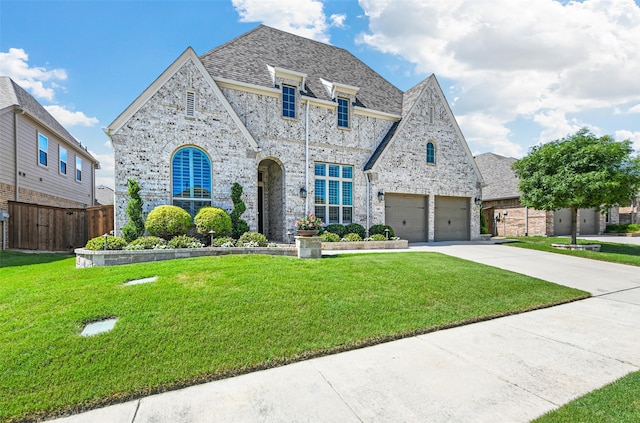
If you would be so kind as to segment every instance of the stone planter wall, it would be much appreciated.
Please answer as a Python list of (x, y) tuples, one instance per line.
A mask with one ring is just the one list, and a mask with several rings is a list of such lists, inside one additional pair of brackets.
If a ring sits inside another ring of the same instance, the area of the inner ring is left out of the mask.
[(230, 248), (217, 248), (205, 247), (207, 248), (183, 249), (143, 250), (95, 250), (77, 249), (74, 251), (76, 255), (76, 268), (83, 268), (101, 266), (107, 266), (184, 258), (208, 256), (215, 256), (233, 254), (262, 254), (292, 256), (297, 256), (297, 249), (293, 247), (270, 247), (242, 248), (238, 247)]
[(349, 242), (322, 242), (322, 250), (353, 250), (386, 249), (404, 249), (408, 248), (408, 240), (392, 240), (390, 241), (371, 241)]

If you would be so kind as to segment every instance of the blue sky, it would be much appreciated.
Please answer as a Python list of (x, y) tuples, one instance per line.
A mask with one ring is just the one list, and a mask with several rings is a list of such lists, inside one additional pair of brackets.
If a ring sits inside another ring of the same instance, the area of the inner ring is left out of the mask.
[(598, 135), (610, 134), (620, 140), (629, 138), (640, 152), (640, 0), (595, 0), (573, 1), (541, 0), (307, 0), (123, 1), (0, 0), (0, 75), (9, 76), (35, 96), (103, 164), (96, 183), (113, 187), (113, 152), (103, 130), (190, 45), (199, 55), (236, 37), (261, 23), (345, 48), (404, 91), (435, 72), (473, 154), (489, 152), (521, 158), (532, 145), (561, 138), (585, 125)]

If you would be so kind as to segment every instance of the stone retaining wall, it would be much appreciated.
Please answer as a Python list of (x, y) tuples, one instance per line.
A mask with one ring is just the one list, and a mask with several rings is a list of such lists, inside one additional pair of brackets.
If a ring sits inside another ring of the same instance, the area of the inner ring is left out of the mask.
[(322, 250), (352, 250), (367, 249), (365, 250), (374, 249), (404, 249), (408, 248), (408, 240), (393, 240), (389, 241), (372, 241), (350, 242), (322, 242)]

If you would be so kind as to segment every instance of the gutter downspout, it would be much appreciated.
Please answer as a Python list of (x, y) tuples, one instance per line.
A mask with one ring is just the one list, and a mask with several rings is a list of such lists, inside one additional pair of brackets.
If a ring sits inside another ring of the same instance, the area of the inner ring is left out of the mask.
[(366, 180), (366, 233), (368, 237), (369, 235), (370, 221), (370, 211), (371, 187), (370, 174), (369, 172), (365, 172)]
[(14, 157), (15, 185), (14, 183), (15, 189), (15, 194), (14, 192), (15, 201), (18, 202), (19, 200), (19, 180), (18, 157), (18, 141), (17, 126), (18, 120), (17, 115), (19, 111), (22, 114), (26, 113), (23, 108), (17, 107), (14, 111)]
[[(310, 102), (309, 100), (306, 101), (305, 118), (305, 190), (309, 193), (310, 192), (309, 187), (309, 110)], [(305, 215), (308, 215), (309, 206), (308, 193), (305, 198)]]

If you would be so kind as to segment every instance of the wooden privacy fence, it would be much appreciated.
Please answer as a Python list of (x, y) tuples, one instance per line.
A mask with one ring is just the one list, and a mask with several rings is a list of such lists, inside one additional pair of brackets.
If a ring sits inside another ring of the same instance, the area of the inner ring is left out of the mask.
[(84, 209), (72, 208), (63, 208), (9, 201), (9, 209), (8, 234), (9, 248), (51, 251), (67, 251), (84, 246), (88, 240), (112, 231), (114, 227), (114, 205), (108, 205), (92, 207)]

